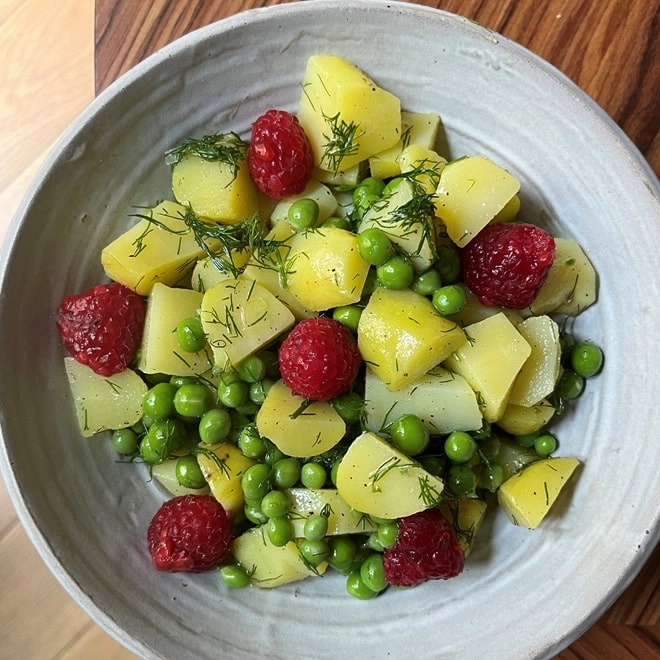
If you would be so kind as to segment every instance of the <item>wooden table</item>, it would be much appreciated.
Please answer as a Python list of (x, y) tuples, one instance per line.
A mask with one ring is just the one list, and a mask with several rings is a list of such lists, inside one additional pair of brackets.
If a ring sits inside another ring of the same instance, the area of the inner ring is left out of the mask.
[[(657, 100), (660, 84), (660, 5), (652, 0), (440, 0), (424, 0), (418, 3), (462, 14), (522, 44), (560, 69), (600, 104), (629, 136), (657, 173), (660, 169), (660, 107)], [(189, 31), (246, 9), (286, 3), (293, 0), (153, 0), (145, 3), (133, 0), (96, 0), (95, 49), (96, 92), (100, 92), (118, 76), (161, 47)], [(601, 658), (660, 658), (660, 591), (658, 587), (660, 550), (656, 550), (637, 579), (602, 618), (580, 639), (558, 656), (561, 660)]]

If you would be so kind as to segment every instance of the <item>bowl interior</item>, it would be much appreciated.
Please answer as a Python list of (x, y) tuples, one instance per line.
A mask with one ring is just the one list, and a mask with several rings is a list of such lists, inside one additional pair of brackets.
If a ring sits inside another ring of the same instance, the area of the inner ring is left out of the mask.
[[(460, 17), (408, 4), (319, 0), (248, 12), (190, 34), (145, 61), (106, 90), (67, 131), (45, 163), (22, 204), (3, 249), (0, 309), (0, 351), (3, 376), (0, 385), (3, 470), (19, 513), (33, 541), (59, 579), (98, 622), (140, 657), (365, 657), (376, 651), (400, 658), (413, 650), (418, 658), (468, 657), (527, 657), (551, 655), (581, 633), (626, 585), (657, 541), (659, 444), (641, 441), (660, 421), (656, 400), (660, 394), (650, 329), (658, 326), (658, 279), (653, 246), (660, 244), (660, 216), (657, 181), (634, 148), (607, 116), (558, 72), (518, 46)], [(603, 345), (607, 361), (603, 374), (591, 384), (579, 406), (557, 426), (562, 455), (576, 455), (585, 465), (553, 515), (534, 533), (513, 527), (499, 515), (491, 516), (461, 578), (405, 591), (392, 591), (366, 604), (345, 596), (342, 577), (332, 575), (274, 590), (228, 592), (215, 574), (196, 576), (159, 574), (152, 569), (144, 542), (148, 521), (165, 497), (142, 467), (117, 461), (105, 437), (82, 439), (76, 429), (53, 317), (61, 298), (101, 281), (100, 249), (129, 225), (136, 208), (170, 196), (169, 175), (162, 153), (186, 138), (230, 130), (246, 135), (254, 118), (271, 107), (296, 110), (306, 58), (317, 52), (336, 53), (352, 61), (401, 98), (405, 109), (441, 113), (450, 157), (485, 153), (521, 178), (525, 218), (581, 242), (600, 274), (600, 302), (575, 321), (575, 334)]]

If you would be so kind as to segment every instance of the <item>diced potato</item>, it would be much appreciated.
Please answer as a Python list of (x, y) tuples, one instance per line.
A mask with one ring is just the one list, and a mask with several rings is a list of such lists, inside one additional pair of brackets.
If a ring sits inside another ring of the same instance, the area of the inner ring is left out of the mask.
[(188, 488), (180, 484), (176, 474), (176, 467), (178, 458), (166, 459), (163, 463), (150, 466), (152, 476), (173, 496), (178, 496), (192, 494), (207, 494), (211, 491), (207, 483), (203, 488), (197, 489)]
[[(206, 253), (198, 244), (193, 233), (183, 221), (187, 210), (184, 206), (170, 201), (165, 201), (153, 208), (144, 211), (140, 220), (133, 227), (110, 243), (102, 250), (101, 261), (106, 274), (111, 280), (119, 282), (141, 295), (148, 295), (156, 281), (172, 286), (186, 283), (198, 259), (202, 258)], [(209, 249), (216, 249), (218, 245), (217, 241), (209, 241)]]
[(81, 434), (85, 437), (90, 437), (102, 431), (126, 428), (138, 422), (142, 416), (142, 401), (148, 387), (136, 372), (128, 369), (109, 377), (98, 375), (89, 367), (78, 362), (74, 358), (64, 357), (64, 364), (74, 404), (77, 419)]
[(245, 277), (225, 280), (203, 294), (200, 316), (202, 324), (212, 350), (216, 366), (222, 371), (240, 363), (244, 358), (267, 345), (274, 339), (292, 326), (295, 320), (293, 314), (263, 286)]
[[(211, 257), (206, 257), (198, 261), (193, 270), (191, 280), (191, 285), (193, 289), (202, 293), (224, 280), (233, 277), (232, 271), (228, 269), (221, 269), (216, 265)], [(239, 251), (233, 251), (231, 255), (232, 262), (236, 269), (242, 269), (248, 262), (251, 255), (249, 249)]]
[(317, 222), (317, 226), (322, 223), (334, 214), (337, 208), (337, 201), (331, 190), (325, 185), (316, 180), (312, 180), (301, 194), (285, 198), (279, 201), (276, 205), (270, 217), (271, 224), (274, 225), (282, 221), (287, 221), (289, 209), (293, 203), (301, 199), (313, 199), (319, 206), (319, 216)]
[(209, 486), (211, 492), (215, 498), (233, 518), (242, 516), (245, 500), (241, 484), (243, 473), (256, 462), (242, 454), (238, 446), (230, 442), (223, 442), (218, 444), (210, 445), (200, 444), (197, 451), (197, 460), (203, 475)]
[(513, 435), (525, 435), (536, 432), (545, 426), (550, 420), (555, 413), (555, 409), (546, 399), (534, 405), (527, 407), (508, 403), (502, 415), (497, 423), (500, 428)]
[(466, 289), (467, 299), (465, 307), (458, 313), (451, 316), (452, 320), (457, 322), (464, 326), (472, 324), (503, 312), (511, 322), (516, 326), (525, 319), (522, 314), (517, 310), (493, 306), (489, 306), (482, 304), (474, 293)]
[(369, 158), (370, 175), (383, 179), (391, 178), (397, 176), (401, 173), (401, 166), (399, 159), (403, 150), (410, 145), (415, 145), (428, 149), (434, 150), (441, 122), (439, 115), (432, 113), (414, 113), (401, 111), (401, 120), (402, 134), (400, 140), (393, 146)]
[(466, 498), (457, 500), (449, 499), (443, 499), (438, 507), (446, 518), (452, 525), (455, 531), (457, 538), (459, 544), (463, 550), (466, 557), (468, 556), (474, 544), (474, 540), (483, 522), (487, 508), (487, 504), (484, 500)]
[(161, 373), (179, 376), (202, 375), (214, 365), (211, 352), (208, 346), (196, 353), (189, 353), (183, 350), (177, 341), (176, 328), (183, 319), (197, 315), (202, 303), (202, 293), (188, 289), (171, 288), (161, 283), (156, 283), (149, 297), (141, 347), (138, 354), (138, 367), (141, 372), (150, 374)]
[(535, 529), (545, 517), (555, 502), (560, 492), (580, 463), (576, 458), (552, 457), (537, 461), (525, 467), (522, 471), (506, 480), (498, 490), (498, 503), (513, 523), (530, 529)]
[(369, 270), (369, 264), (363, 259), (358, 250), (356, 234), (333, 226), (320, 229), (297, 233), (291, 238), (291, 248), (287, 261), (287, 283), (289, 291), (296, 297), (302, 306), (310, 310), (319, 311), (354, 303), (360, 300), (365, 281)]
[(485, 419), (490, 422), (496, 422), (504, 411), (515, 378), (531, 352), (531, 347), (514, 326), (502, 312), (466, 327), (465, 332), (468, 339), (444, 362), (447, 368), (465, 378), (477, 395)]
[(459, 325), (437, 314), (429, 299), (409, 289), (397, 290), (378, 288), (371, 296), (361, 315), (358, 327), (358, 344), (361, 355), (368, 366), (385, 384), (392, 391), (400, 390), (412, 383), (441, 362), (465, 343), (465, 334)]
[(405, 148), (402, 152), (399, 160), (402, 174), (415, 172), (415, 180), (419, 182), (423, 187), (425, 192), (430, 195), (434, 194), (437, 188), (440, 175), (447, 161), (435, 151), (432, 149), (415, 144), (412, 144)]
[(449, 237), (460, 247), (467, 245), (510, 201), (520, 188), (519, 180), (501, 167), (484, 156), (476, 156), (463, 158), (448, 163), (442, 171), (437, 192), (436, 212), (445, 224)]
[(527, 319), (517, 325), (517, 329), (531, 347), (531, 353), (523, 365), (513, 384), (507, 403), (527, 407), (534, 406), (552, 393), (554, 389), (561, 372), (561, 351), (559, 327), (555, 321), (547, 316), (535, 316)]
[(314, 568), (310, 567), (303, 558), (296, 543), (292, 541), (281, 547), (273, 545), (270, 541), (264, 525), (247, 530), (232, 542), (232, 554), (236, 560), (250, 576), (250, 582), (253, 586), (270, 589), (310, 577), (323, 575), (327, 569), (327, 561)]
[(444, 434), (456, 430), (472, 431), (480, 429), (483, 424), (482, 415), (474, 392), (463, 377), (440, 368), (436, 368), (396, 392), (390, 391), (383, 382), (372, 370), (368, 369), (365, 378), (365, 412), (367, 429), (378, 434), (401, 415), (410, 414), (418, 416), (425, 424), (431, 434)]
[(372, 204), (365, 213), (358, 228), (358, 234), (370, 228), (378, 228), (385, 232), (393, 243), (409, 254), (416, 270), (421, 272), (429, 268), (434, 261), (435, 229), (434, 217), (431, 213), (425, 214), (418, 203), (419, 194), (414, 191), (413, 182), (403, 179), (390, 195), (386, 196), (376, 204)]
[(197, 154), (185, 154), (172, 168), (172, 189), (175, 199), (183, 205), (190, 205), (198, 216), (224, 224), (232, 224), (248, 220), (260, 212), (261, 199), (260, 194), (250, 175), (247, 163), (245, 145), (230, 137), (226, 142), (234, 153), (231, 163), (203, 158)]
[(381, 88), (355, 65), (337, 56), (318, 54), (309, 58), (304, 76), (298, 112), (298, 118), (310, 141), (317, 167), (333, 172), (348, 169), (375, 154), (397, 143), (401, 136), (401, 111), (399, 98)]
[(581, 247), (573, 240), (561, 238), (555, 238), (555, 257), (544, 284), (530, 307), (531, 312), (536, 315), (550, 313), (577, 315), (597, 301), (597, 274)]
[(515, 194), (507, 203), (497, 214), (493, 219), (491, 223), (512, 222), (517, 216), (521, 207), (521, 201), (519, 195)]
[(315, 515), (326, 515), (328, 523), (327, 535), (360, 534), (370, 533), (377, 529), (377, 525), (367, 516), (358, 512), (347, 504), (336, 489), (329, 488), (325, 489), (295, 488), (285, 490), (291, 502), (289, 514), (294, 530), (294, 536), (301, 539), (304, 535), (304, 528), (306, 520)]
[(256, 416), (256, 422), (259, 433), (270, 440), (285, 454), (296, 457), (309, 457), (318, 455), (334, 447), (344, 435), (346, 431), (345, 422), (329, 403), (317, 401), (307, 405), (303, 398), (293, 394), (284, 381), (280, 380), (272, 385)]
[(340, 170), (336, 172), (321, 169), (317, 169), (314, 176), (320, 182), (327, 185), (335, 187), (340, 187), (344, 186), (350, 188), (355, 188), (365, 176), (366, 168), (365, 166), (366, 160), (345, 170)]
[(382, 518), (393, 519), (410, 515), (438, 504), (444, 487), (443, 481), (425, 470), (420, 464), (398, 450), (385, 440), (370, 432), (364, 432), (352, 442), (338, 467), (336, 485), (339, 493), (349, 506), (366, 514)]

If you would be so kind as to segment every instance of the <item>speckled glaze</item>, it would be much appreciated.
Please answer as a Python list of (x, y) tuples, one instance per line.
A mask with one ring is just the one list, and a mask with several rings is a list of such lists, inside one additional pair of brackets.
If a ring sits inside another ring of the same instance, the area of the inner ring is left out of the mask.
[[(245, 12), (191, 34), (154, 55), (113, 84), (71, 126), (42, 166), (17, 214), (2, 250), (0, 306), (0, 406), (2, 470), (17, 510), (33, 542), (59, 580), (98, 623), (141, 658), (371, 658), (549, 658), (583, 632), (626, 587), (658, 539), (660, 443), (648, 441), (649, 429), (660, 429), (657, 328), (660, 324), (657, 248), (660, 243), (659, 183), (626, 137), (601, 110), (561, 74), (520, 47), (464, 19), (435, 10), (393, 2), (319, 0)], [(336, 53), (355, 62), (411, 110), (440, 112), (444, 122), (448, 155), (486, 154), (521, 177), (524, 216), (582, 244), (600, 274), (600, 302), (576, 321), (574, 331), (603, 345), (607, 357), (603, 374), (591, 384), (579, 406), (557, 426), (562, 455), (578, 456), (585, 464), (551, 516), (534, 532), (513, 527), (500, 515), (490, 515), (462, 577), (406, 591), (393, 590), (365, 604), (348, 597), (337, 574), (271, 591), (227, 591), (214, 573), (198, 576), (160, 574), (152, 569), (145, 548), (145, 529), (164, 496), (140, 466), (118, 463), (105, 438), (82, 439), (76, 429), (54, 324), (54, 312), (62, 297), (101, 280), (100, 248), (129, 225), (136, 207), (169, 196), (169, 174), (161, 154), (185, 138), (228, 129), (247, 135), (251, 121), (271, 106), (295, 110), (306, 59), (315, 52)]]

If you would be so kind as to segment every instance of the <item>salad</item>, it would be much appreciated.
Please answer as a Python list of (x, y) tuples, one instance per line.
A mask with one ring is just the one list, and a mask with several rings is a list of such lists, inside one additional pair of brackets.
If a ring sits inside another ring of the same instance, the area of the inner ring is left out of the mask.
[(146, 531), (146, 546), (158, 571), (218, 571), (226, 586), (271, 588), (334, 570), (345, 575), (348, 594), (365, 601), (387, 590), (460, 575), (488, 509), (496, 507), (516, 525), (537, 529), (580, 462), (561, 455), (552, 427), (602, 367), (603, 353), (599, 346), (571, 335), (570, 320), (597, 300), (597, 274), (580, 246), (521, 219), (520, 181), (483, 154), (449, 159), (435, 151), (442, 122), (438, 113), (402, 111), (400, 100), (351, 63), (337, 56), (313, 55), (306, 65), (297, 115), (273, 108), (255, 120), (248, 140), (233, 132), (190, 138), (165, 154), (172, 181), (172, 197), (136, 211), (133, 226), (102, 249), (101, 261), (109, 281), (63, 300), (57, 312), (57, 327), (68, 356), (63, 358), (82, 436), (110, 431), (112, 447), (127, 462), (144, 465), (168, 495)]

